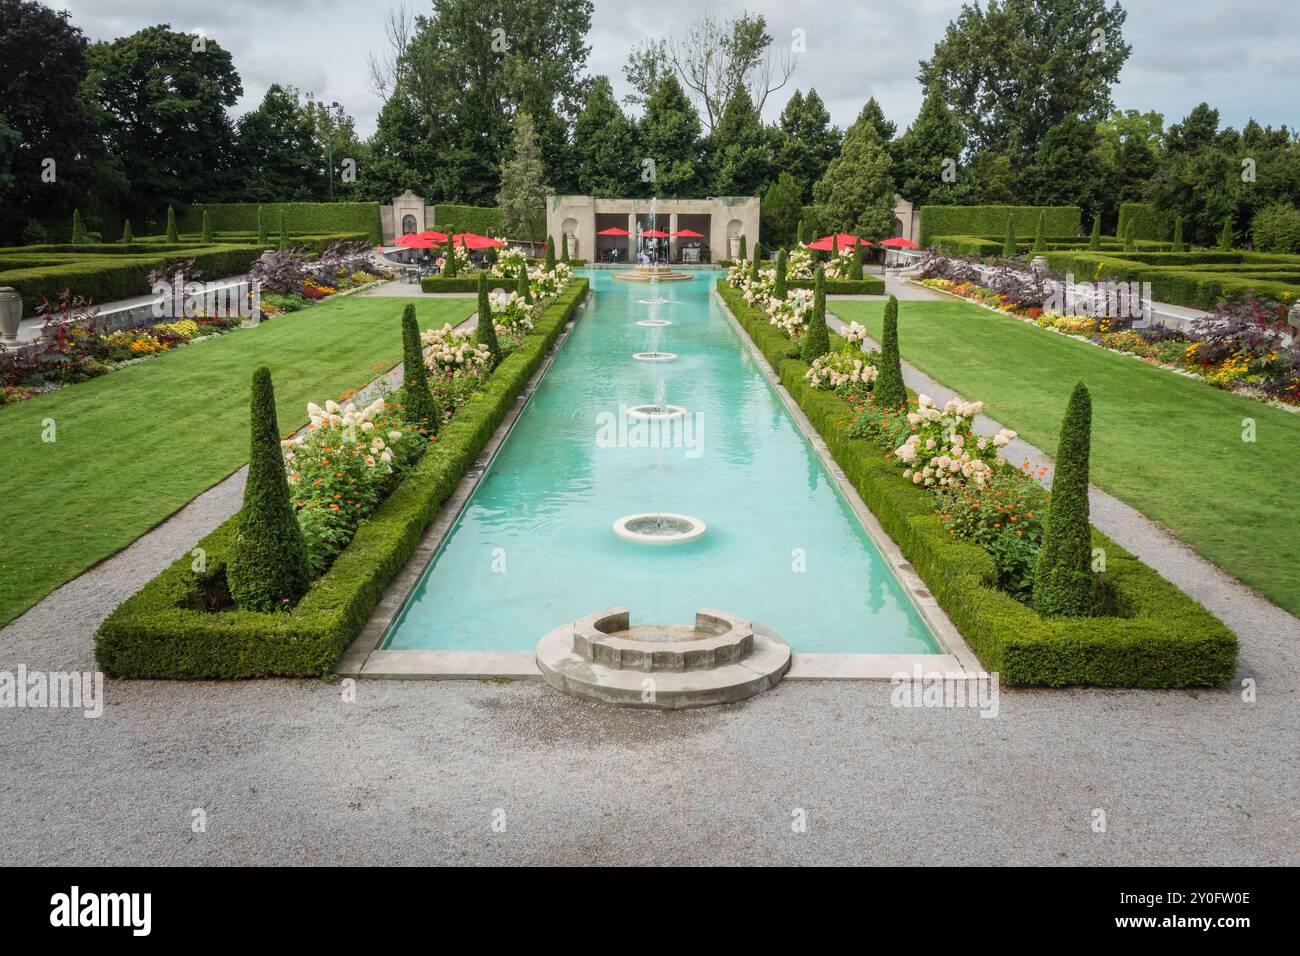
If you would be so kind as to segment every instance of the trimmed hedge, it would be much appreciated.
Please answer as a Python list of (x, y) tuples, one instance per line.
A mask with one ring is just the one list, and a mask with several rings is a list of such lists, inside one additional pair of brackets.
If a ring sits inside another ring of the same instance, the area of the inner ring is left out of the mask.
[(371, 517), (362, 523), (352, 541), (291, 612), (267, 614), (236, 611), (208, 612), (201, 610), (205, 590), (223, 576), (238, 518), (232, 517), (197, 544), (207, 554), (207, 569), (201, 576), (192, 571), (188, 552), (115, 610), (100, 626), (95, 639), (97, 664), (108, 674), (123, 677), (183, 679), (330, 675), (343, 651), (362, 629), (392, 578), (406, 565), (429, 524), (480, 453), (587, 294), (587, 280), (578, 279), (548, 307), (521, 346), (499, 365), (483, 390), (473, 395), (442, 430), (440, 435)]
[[(1300, 276), (1300, 257), (1236, 252), (1158, 253), (1107, 253), (1058, 251), (1048, 253), (1046, 257), (1051, 267), (1075, 276), (1076, 281), (1151, 282), (1151, 296), (1157, 301), (1213, 311), (1223, 299), (1237, 294), (1250, 293), (1274, 298), (1286, 305), (1300, 297), (1300, 289), (1294, 278)], [(1246, 266), (1245, 269), (1216, 271), (1209, 267), (1217, 264)]]
[(776, 371), (782, 383), (817, 428), (838, 464), (982, 661), (1008, 685), (1085, 685), (1152, 688), (1220, 685), (1235, 674), (1238, 641), (1232, 631), (1191, 598), (1094, 528), (1092, 546), (1105, 548), (1108, 583), (1124, 616), (1046, 619), (994, 587), (996, 572), (992, 558), (974, 542), (950, 536), (935, 513), (933, 494), (902, 479), (900, 469), (872, 442), (848, 437), (842, 427), (852, 414), (848, 403), (830, 391), (813, 389), (805, 380), (806, 363), (787, 357), (791, 343), (760, 311), (748, 307), (738, 292), (720, 279), (719, 294)]
[(185, 211), (177, 220), (181, 232), (197, 233), (201, 227), (203, 213), (207, 211), (212, 229), (218, 231), (245, 231), (256, 237), (258, 227), (257, 212), (260, 205), (266, 223), (278, 222), (278, 215), (283, 210), (290, 233), (362, 233), (375, 243), (381, 240), (380, 204), (376, 202), (291, 203), (230, 203), (196, 204)]
[(486, 236), (489, 231), (499, 236), (504, 226), (504, 211), (499, 207), (480, 207), (467, 205), (443, 203), (435, 205), (432, 227), (441, 232), (453, 233), (468, 232)]
[[(883, 279), (875, 276), (866, 276), (862, 280), (840, 279), (824, 279), (824, 290), (826, 295), (851, 295), (855, 294), (872, 295), (880, 295), (885, 293), (885, 283)], [(787, 285), (788, 289), (814, 289), (814, 280), (798, 280), (788, 280)]]
[(1137, 240), (1153, 240), (1166, 241), (1172, 232), (1172, 218), (1165, 213), (1158, 211), (1152, 204), (1138, 203), (1121, 203), (1118, 216), (1117, 235), (1124, 236), (1131, 221), (1133, 225), (1133, 237)]
[(1009, 216), (1013, 218), (1016, 236), (1033, 236), (1038, 226), (1040, 214), (1044, 215), (1044, 229), (1047, 236), (1078, 236), (1082, 213), (1078, 206), (1049, 206), (1045, 207), (994, 205), (951, 206), (928, 205), (920, 209), (920, 235), (918, 241), (921, 247), (930, 247), (935, 236), (972, 236), (997, 235), (1005, 238)]
[[(476, 293), (478, 289), (478, 280), (476, 275), (445, 278), (438, 276), (423, 277), (420, 281), (421, 291), (427, 293)], [(510, 280), (495, 276), (502, 288), (508, 288), (515, 283)]]
[[(946, 249), (949, 254), (976, 256), (983, 258), (1001, 258), (1004, 253), (1005, 239), (988, 236), (933, 236), (932, 247)], [(1061, 237), (1047, 236), (1046, 245), (1048, 251), (1065, 250), (1089, 250), (1091, 238)], [(1138, 249), (1151, 252), (1172, 250), (1172, 243), (1140, 240), (1136, 244)], [(1101, 251), (1122, 252), (1124, 247), (1123, 241), (1116, 237), (1102, 236), (1101, 241)], [(1017, 255), (1029, 255), (1032, 251), (1032, 243), (1018, 241), (1016, 245)]]

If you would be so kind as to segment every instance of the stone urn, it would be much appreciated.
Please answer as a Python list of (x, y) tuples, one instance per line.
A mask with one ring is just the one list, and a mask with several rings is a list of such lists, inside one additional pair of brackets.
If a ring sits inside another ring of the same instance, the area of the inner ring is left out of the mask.
[(1030, 266), (1030, 270), (1033, 275), (1041, 277), (1047, 273), (1048, 267), (1048, 262), (1044, 256), (1038, 255), (1031, 260)]
[(11, 343), (17, 341), (23, 307), (21, 296), (16, 290), (10, 287), (0, 287), (0, 340)]
[[(1300, 300), (1292, 304), (1288, 312), (1287, 322), (1290, 327), (1295, 330), (1294, 335), (1300, 334)], [(0, 290), (1, 296), (5, 290)]]

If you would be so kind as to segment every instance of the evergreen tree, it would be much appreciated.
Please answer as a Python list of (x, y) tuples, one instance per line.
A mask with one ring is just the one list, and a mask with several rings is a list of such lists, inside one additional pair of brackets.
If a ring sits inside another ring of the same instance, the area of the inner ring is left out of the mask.
[(454, 235), (449, 232), (444, 257), (444, 263), (442, 275), (447, 278), (454, 278), (458, 273), (457, 259), (455, 253)]
[(815, 359), (830, 351), (829, 332), (827, 326), (825, 312), (825, 285), (824, 268), (819, 265), (815, 273), (813, 310), (801, 343), (801, 359), (811, 365)]
[(430, 436), (437, 436), (443, 416), (438, 402), (430, 388), (414, 303), (407, 303), (402, 314), (403, 360), (403, 382), (401, 388), (401, 409), (403, 417), (414, 426), (425, 429)]
[(879, 362), (878, 374), (874, 385), (874, 393), (877, 405), (891, 409), (903, 407), (907, 401), (907, 395), (902, 373), (897, 329), (898, 303), (897, 298), (891, 295), (886, 305), (884, 313), (882, 339), (882, 350)]
[(720, 123), (710, 139), (715, 169), (712, 185), (712, 194), (724, 196), (761, 195), (775, 176), (775, 159), (771, 147), (771, 141), (747, 92), (739, 87), (729, 100)]
[(126, 244), (134, 243), (134, 238), (129, 217), (124, 222), (123, 230), (121, 239), (121, 243)]
[(862, 281), (864, 277), (863, 264), (866, 247), (860, 236), (858, 242), (854, 248), (854, 252), (849, 279), (856, 281)]
[(71, 243), (75, 245), (81, 245), (88, 244), (90, 241), (87, 231), (84, 226), (79, 209), (74, 209), (73, 213), (71, 231)]
[(1061, 615), (1082, 616), (1091, 613), (1093, 584), (1090, 568), (1091, 546), (1088, 499), (1091, 404), (1087, 388), (1080, 380), (1072, 392), (1061, 429), (1051, 496), (1036, 567), (1033, 588), (1033, 605), (1040, 615)]
[(842, 140), (842, 133), (831, 124), (829, 114), (815, 89), (810, 89), (806, 95), (796, 90), (787, 102), (778, 122), (777, 167), (793, 174), (800, 187), (800, 202), (805, 205), (813, 201), (813, 185), (824, 176), (827, 168), (839, 152)]
[(764, 195), (760, 206), (763, 232), (768, 239), (784, 245), (803, 240), (798, 231), (802, 224), (801, 218), (803, 210), (802, 199), (802, 187), (796, 178), (788, 171), (783, 170)]
[(701, 122), (698, 115), (674, 74), (669, 71), (658, 80), (647, 101), (639, 127), (640, 151), (644, 159), (653, 160), (653, 179), (647, 179), (648, 169), (643, 166), (641, 191), (644, 196), (656, 195), (668, 198), (686, 198), (696, 195), (701, 184), (699, 172)]
[[(490, 307), (487, 274), (483, 269), (478, 272), (478, 311), (476, 329), (477, 342), (481, 345), (485, 345), (491, 353), (493, 368), (501, 361), (502, 356), (500, 346), (496, 335), (495, 324)], [(552, 259), (552, 272), (554, 263)]]
[(208, 210), (204, 209), (202, 213), (200, 238), (203, 243), (210, 243), (213, 237), (210, 225)]
[(1041, 210), (1039, 218), (1036, 226), (1035, 237), (1032, 249), (1033, 253), (1040, 254), (1047, 252), (1047, 247), (1045, 227), (1045, 210)]
[(588, 85), (582, 109), (575, 122), (573, 133), (574, 156), (579, 187), (582, 193), (602, 198), (617, 198), (637, 195), (640, 185), (638, 178), (639, 167), (630, 158), (629, 151), (635, 144), (635, 127), (615, 100), (611, 84), (606, 76), (595, 76)]
[(830, 163), (824, 176), (814, 187), (814, 194), (826, 226), (833, 232), (851, 232), (873, 238), (889, 235), (893, 232), (893, 204), (894, 188), (889, 159), (869, 110), (864, 109), (863, 114), (847, 131), (840, 154)]
[(1234, 234), (1232, 218), (1228, 217), (1223, 220), (1223, 225), (1218, 238), (1217, 247), (1218, 251), (1225, 252), (1231, 251), (1234, 239)]
[(263, 215), (262, 205), (258, 205), (257, 210), (257, 244), (262, 247), (269, 245), (269, 239)]
[(1173, 233), (1172, 248), (1172, 252), (1186, 252), (1186, 245), (1183, 238), (1183, 224), (1181, 214), (1177, 214), (1175, 220)]
[(529, 278), (526, 264), (521, 264), (517, 281), (517, 293), (523, 300), (531, 304), (533, 300)]
[(171, 205), (167, 209), (166, 226), (166, 234), (167, 242), (171, 243), (175, 243), (179, 242), (179, 236), (174, 209)]
[(750, 279), (752, 283), (757, 283), (759, 279), (760, 267), (760, 262), (762, 255), (762, 248), (761, 243), (756, 242), (754, 246), (753, 254), (751, 262)]
[(561, 254), (560, 261), (566, 264), (570, 262), (568, 239), (568, 232), (562, 232), (561, 249)]
[(739, 244), (738, 257), (740, 261), (744, 261), (748, 259), (747, 250), (746, 236), (742, 233), (739, 237)]
[(1131, 252), (1135, 251), (1135, 218), (1129, 216), (1125, 226), (1123, 240), (1123, 251), (1127, 252)]
[(797, 241), (799, 245), (805, 245), (808, 241), (808, 236), (807, 225), (805, 219), (801, 217), (799, 220), (798, 225)]
[(555, 272), (556, 263), (553, 240), (552, 237), (548, 236), (545, 243), (544, 262), (544, 271), (551, 273)]
[(1089, 248), (1092, 251), (1101, 251), (1101, 239), (1102, 235), (1101, 228), (1101, 218), (1100, 213), (1096, 213), (1094, 217), (1090, 239)]
[(779, 251), (776, 263), (775, 283), (773, 296), (779, 300), (785, 300), (787, 293), (787, 261), (786, 250), (783, 248)]
[(875, 132), (877, 140), (883, 145), (887, 146), (894, 138), (897, 129), (896, 124), (886, 119), (880, 106), (875, 98), (871, 96), (860, 112), (854, 125), (869, 123)]
[(501, 187), (497, 196), (498, 204), (502, 209), (506, 235), (534, 242), (544, 229), (545, 202), (549, 187), (544, 184), (544, 164), (535, 126), (528, 112), (521, 110), (515, 115), (515, 126), (511, 150), (512, 156), (501, 165)]
[(955, 164), (965, 150), (965, 136), (960, 123), (948, 108), (943, 94), (934, 90), (926, 96), (916, 119), (910, 128), (895, 142), (890, 150), (898, 192), (916, 207), (932, 204), (959, 204), (969, 200), (973, 186), (965, 173), (959, 175)]
[(1014, 214), (1009, 214), (1008, 220), (1006, 237), (1004, 241), (1003, 254), (1004, 258), (1014, 258), (1017, 254), (1017, 241), (1015, 229)]
[(227, 563), (227, 581), (234, 603), (243, 611), (270, 612), (289, 609), (307, 590), (310, 580), (306, 550), (290, 496), (281, 446), (270, 370), (264, 366), (256, 370), (253, 377), (250, 408), (251, 438), (248, 472), (236, 535)]

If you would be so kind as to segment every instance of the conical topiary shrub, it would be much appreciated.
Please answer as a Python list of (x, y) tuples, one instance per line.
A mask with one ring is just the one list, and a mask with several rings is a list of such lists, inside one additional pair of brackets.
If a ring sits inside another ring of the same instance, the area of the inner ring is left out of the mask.
[(860, 281), (864, 279), (863, 262), (865, 254), (865, 244), (859, 236), (858, 242), (854, 249), (854, 254), (850, 271), (850, 279), (856, 281)]
[(257, 239), (258, 245), (264, 247), (269, 244), (269, 240), (261, 205), (257, 206)]
[(1232, 220), (1229, 216), (1224, 221), (1222, 229), (1219, 236), (1217, 245), (1218, 251), (1225, 252), (1231, 251), (1235, 239)]
[(1181, 215), (1177, 215), (1175, 219), (1172, 242), (1172, 252), (1186, 252), (1186, 245), (1183, 238), (1183, 232), (1182, 219)]
[(1123, 238), (1123, 251), (1128, 252), (1135, 251), (1135, 219), (1129, 216), (1125, 226)]
[(1008, 218), (1006, 237), (1004, 241), (1003, 254), (1004, 258), (1014, 258), (1017, 254), (1017, 244), (1014, 219), (1014, 214), (1010, 214)]
[(549, 273), (554, 272), (556, 263), (553, 241), (549, 235), (546, 241), (544, 257), (544, 270)]
[(805, 220), (802, 217), (799, 221), (797, 229), (797, 242), (801, 245), (806, 244), (808, 234)]
[(122, 244), (131, 244), (134, 240), (133, 232), (129, 218), (124, 221), (123, 230), (121, 240)]
[(1093, 581), (1090, 569), (1091, 549), (1088, 496), (1091, 404), (1087, 387), (1080, 380), (1072, 392), (1061, 429), (1050, 501), (1036, 567), (1033, 589), (1033, 605), (1040, 615), (1089, 615), (1092, 606)]
[(529, 278), (526, 264), (521, 264), (517, 281), (517, 293), (523, 300), (531, 304), (533, 300)]
[(760, 263), (762, 255), (762, 244), (756, 241), (751, 262), (750, 277), (751, 282), (758, 283), (760, 272)]
[(568, 264), (570, 260), (568, 241), (568, 232), (562, 232), (561, 249), (561, 262)]
[(439, 404), (429, 387), (427, 369), (424, 362), (422, 344), (413, 303), (408, 303), (403, 310), (402, 319), (403, 354), (403, 382), (401, 388), (402, 413), (404, 418), (413, 425), (424, 428), (430, 436), (438, 434), (442, 416)]
[(457, 275), (458, 270), (455, 252), (454, 237), (448, 234), (447, 246), (444, 255), (444, 264), (442, 275), (447, 278), (453, 278)]
[(501, 361), (501, 350), (496, 334), (495, 325), (490, 308), (487, 274), (483, 269), (478, 272), (478, 311), (476, 329), (478, 343), (487, 346), (491, 353), (493, 368)]
[(1101, 251), (1101, 218), (1099, 213), (1094, 215), (1094, 219), (1092, 229), (1089, 246), (1090, 251)]
[(309, 587), (310, 577), (305, 547), (290, 496), (282, 453), (270, 370), (263, 365), (253, 375), (251, 399), (251, 440), (248, 472), (235, 540), (227, 564), (227, 581), (232, 599), (241, 610), (267, 612), (288, 609), (299, 600)]
[(1047, 246), (1045, 226), (1045, 210), (1041, 210), (1039, 218), (1036, 226), (1035, 237), (1032, 250), (1034, 254), (1041, 254), (1047, 252)]
[(825, 314), (825, 280), (823, 267), (818, 266), (815, 274), (813, 310), (801, 342), (801, 359), (811, 365), (815, 359), (830, 351), (829, 335)]
[(877, 404), (887, 408), (898, 408), (904, 406), (907, 400), (906, 388), (903, 380), (897, 330), (898, 303), (897, 298), (891, 295), (885, 306), (882, 335), (882, 348), (878, 373), (874, 386), (874, 393)]
[(74, 209), (72, 220), (71, 233), (71, 243), (75, 245), (89, 244), (89, 237), (82, 220), (79, 209)]
[(784, 247), (779, 253), (776, 264), (774, 295), (778, 300), (785, 300), (787, 293), (787, 259)]
[(747, 252), (747, 244), (745, 234), (740, 234), (738, 242), (738, 259), (743, 262), (748, 259)]
[(175, 243), (179, 242), (179, 236), (174, 209), (172, 206), (168, 206), (166, 221), (166, 238), (169, 243)]
[(278, 224), (279, 235), (278, 240), (279, 250), (286, 253), (289, 249), (288, 233), (286, 227), (284, 208), (279, 209)]
[(202, 212), (201, 227), (201, 232), (200, 237), (203, 242), (211, 242), (213, 238), (208, 212), (206, 209)]

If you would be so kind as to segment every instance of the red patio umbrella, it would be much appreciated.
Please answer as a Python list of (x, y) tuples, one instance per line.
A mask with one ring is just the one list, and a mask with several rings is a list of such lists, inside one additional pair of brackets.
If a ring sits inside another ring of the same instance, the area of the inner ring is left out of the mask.
[(654, 229), (656, 230), (648, 230), (639, 234), (644, 238), (655, 238), (653, 239), (669, 238), (669, 234), (660, 230)]
[(838, 239), (838, 247), (842, 249), (855, 246), (860, 242), (865, 246), (873, 245), (869, 241), (861, 240), (852, 234), (840, 233), (824, 237), (808, 244), (808, 248), (823, 251), (832, 251)]
[(920, 248), (918, 244), (900, 236), (882, 241), (878, 244), (882, 247), (904, 249), (916, 249)]
[(416, 234), (417, 235), (441, 243), (445, 243), (447, 239), (447, 235), (434, 230), (430, 229)]
[(703, 238), (703, 235), (697, 232), (687, 229), (685, 229), (671, 234), (675, 237), (698, 238)]
[(395, 245), (405, 248), (424, 249), (430, 249), (434, 248), (439, 244), (431, 238), (416, 233), (412, 233), (398, 237), (395, 241)]
[(611, 227), (607, 229), (599, 231), (596, 235), (603, 236), (611, 236), (626, 237), (630, 235), (630, 234), (627, 230), (616, 227)]
[(453, 244), (459, 244), (467, 249), (476, 250), (491, 248), (500, 248), (505, 246), (504, 241), (471, 233), (461, 233), (453, 236)]

